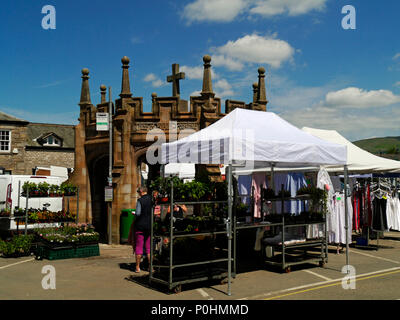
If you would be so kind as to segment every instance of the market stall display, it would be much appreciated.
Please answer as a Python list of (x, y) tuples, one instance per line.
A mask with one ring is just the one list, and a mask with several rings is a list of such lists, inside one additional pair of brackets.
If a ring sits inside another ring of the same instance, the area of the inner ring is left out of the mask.
[(227, 221), (228, 255), (228, 295), (230, 295), (232, 269), (232, 238), (236, 230), (232, 230), (232, 208), (233, 204), (232, 173), (233, 169), (239, 166), (252, 169), (269, 167), (272, 171), (276, 168), (292, 168), (308, 166), (331, 165), (346, 165), (347, 153), (347, 147), (322, 140), (300, 130), (273, 113), (248, 110), (237, 108), (218, 121), (212, 124), (204, 129), (189, 136), (174, 142), (161, 144), (161, 158), (163, 164), (174, 163), (223, 164), (227, 165), (226, 176), (228, 183), (228, 216)]

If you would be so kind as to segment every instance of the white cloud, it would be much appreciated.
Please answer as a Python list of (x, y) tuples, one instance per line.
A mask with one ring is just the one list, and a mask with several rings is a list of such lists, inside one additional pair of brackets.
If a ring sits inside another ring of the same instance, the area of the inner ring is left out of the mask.
[(398, 118), (400, 115), (396, 110), (376, 111), (365, 113), (359, 111), (354, 113), (348, 112), (343, 112), (343, 110), (314, 106), (314, 107), (296, 110), (284, 111), (279, 114), (286, 120), (299, 128), (306, 126), (319, 129), (332, 130), (336, 130), (347, 138), (352, 141), (363, 139), (373, 136), (380, 137), (400, 135), (398, 123)]
[(166, 85), (166, 83), (157, 77), (155, 74), (151, 73), (147, 75), (146, 76), (144, 79), (145, 82), (151, 82), (152, 86), (156, 88), (161, 87), (165, 85)]
[(275, 68), (279, 68), (283, 62), (288, 61), (292, 59), (295, 51), (291, 45), (285, 41), (276, 39), (276, 36), (265, 36), (265, 37), (255, 34), (247, 35), (234, 41), (229, 41), (224, 45), (216, 49), (217, 52), (222, 54), (231, 59), (244, 62), (257, 63), (265, 63), (270, 65)]
[[(183, 65), (185, 66), (183, 66), (180, 67), (181, 72), (183, 72), (185, 73), (185, 77), (190, 80), (202, 80), (203, 78), (204, 68), (201, 66), (192, 67)], [(218, 76), (213, 70), (212, 68), (211, 70), (212, 78), (216, 79)]]
[(213, 55), (212, 58), (212, 64), (217, 67), (225, 67), (231, 71), (240, 71), (242, 70), (244, 66), (242, 62), (239, 61), (223, 55)]
[(202, 21), (208, 21), (227, 22), (231, 21), (236, 18), (241, 11), (245, 9), (246, 5), (246, 0), (197, 0), (185, 6), (183, 10), (183, 17), (189, 21), (187, 22)]
[(331, 107), (344, 108), (364, 108), (379, 107), (383, 107), (395, 104), (400, 102), (400, 96), (396, 95), (392, 92), (388, 90), (374, 90), (368, 91), (361, 89), (353, 87), (349, 87), (338, 91), (328, 93), (325, 98), (324, 104)]
[(230, 22), (238, 18), (239, 15), (260, 15), (264, 17), (271, 17), (277, 15), (287, 14), (290, 16), (296, 16), (308, 13), (315, 10), (320, 11), (324, 9), (325, 5), (328, 0), (195, 0), (184, 7), (182, 15), (189, 23), (206, 21), (217, 22)]
[(400, 53), (397, 53), (393, 58), (393, 60), (398, 60), (396, 59), (400, 58)]
[(232, 91), (232, 86), (230, 85), (226, 79), (221, 79), (216, 82), (214, 86), (216, 93), (217, 96), (222, 98), (232, 96), (235, 94), (233, 90)]
[(250, 9), (250, 13), (257, 14), (267, 17), (284, 14), (286, 13), (290, 16), (296, 16), (300, 15), (305, 14), (311, 11), (316, 10), (320, 11), (324, 9), (326, 4), (327, 0), (257, 0), (259, 1), (252, 1), (255, 2), (254, 6)]
[(400, 81), (398, 81), (393, 85), (396, 87), (400, 87)]
[(157, 79), (156, 75), (152, 73), (151, 73), (147, 75), (144, 79), (145, 82), (149, 82), (153, 81)]
[(196, 91), (192, 92), (189, 96), (200, 96), (201, 95), (201, 91)]

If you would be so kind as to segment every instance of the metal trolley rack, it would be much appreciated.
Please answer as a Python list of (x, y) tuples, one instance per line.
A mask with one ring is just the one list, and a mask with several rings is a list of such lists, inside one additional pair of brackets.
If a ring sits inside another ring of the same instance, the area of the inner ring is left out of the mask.
[[(227, 266), (230, 259), (233, 263), (234, 259), (229, 254), (229, 243), (227, 251), (225, 250), (227, 257), (187, 263), (175, 264), (173, 259), (174, 247), (174, 240), (180, 238), (206, 236), (229, 235), (228, 231), (230, 227), (229, 219), (225, 219), (225, 226), (224, 230), (212, 232), (203, 232), (179, 234), (174, 234), (174, 219), (170, 218), (169, 235), (168, 233), (169, 243), (169, 259), (168, 264), (154, 264), (154, 242), (161, 239), (162, 236), (154, 234), (154, 213), (151, 221), (151, 233), (150, 264), (149, 283), (154, 282), (160, 283), (168, 286), (169, 290), (173, 290), (176, 294), (180, 292), (183, 284), (215, 279), (225, 279), (229, 276), (228, 271), (229, 266), (222, 268), (217, 268), (201, 274), (181, 277), (176, 277), (173, 275), (173, 271), (179, 268), (216, 264), (225, 262)], [(171, 209), (170, 215), (172, 215), (174, 205), (193, 205), (216, 204), (228, 204), (228, 201), (209, 201), (187, 202), (174, 202), (173, 193), (173, 183), (171, 183), (171, 192), (170, 203), (164, 204), (165, 205), (169, 205)], [(155, 268), (166, 269), (168, 270), (168, 274), (167, 279), (163, 278), (153, 271)], [(228, 243), (229, 236), (226, 238)], [(231, 273), (232, 277), (235, 273)]]
[[(262, 250), (264, 262), (270, 265), (279, 266), (286, 272), (291, 272), (291, 266), (313, 262), (318, 262), (321, 267), (324, 267), (328, 260), (328, 243), (326, 219), (325, 215), (322, 221), (305, 223), (297, 223), (293, 224), (285, 223), (285, 217), (282, 213), (282, 218), (281, 222), (268, 222), (268, 216), (262, 211), (261, 217), (258, 221), (251, 223), (242, 223), (236, 222), (236, 218), (234, 215), (234, 246), (236, 249), (236, 233), (240, 230), (254, 228), (263, 228), (268, 227), (272, 229), (281, 229), (281, 236), (280, 243), (276, 243), (268, 244), (268, 241), (262, 240)], [(323, 235), (325, 236), (315, 239), (308, 239), (304, 242), (289, 244), (285, 244), (285, 230), (292, 228), (305, 228), (314, 226), (315, 225), (323, 225)], [(281, 198), (267, 199), (261, 198), (261, 203), (263, 203), (267, 200), (275, 203), (279, 201), (281, 202), (283, 212), (284, 204), (285, 201), (305, 201), (310, 199), (310, 196), (282, 197)], [(267, 247), (271, 247), (271, 251), (276, 252), (281, 252), (282, 259), (267, 258), (265, 253)], [(288, 258), (296, 257), (291, 252), (300, 250), (304, 252), (300, 260), (290, 262)], [(320, 248), (320, 255), (308, 255), (307, 250)], [(234, 261), (236, 261), (236, 253), (234, 250)], [(236, 272), (236, 266), (234, 266), (234, 272)]]

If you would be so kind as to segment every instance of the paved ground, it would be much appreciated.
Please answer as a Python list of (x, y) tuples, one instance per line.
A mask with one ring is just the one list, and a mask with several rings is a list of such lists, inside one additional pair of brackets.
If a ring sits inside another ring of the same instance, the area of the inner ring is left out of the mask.
[[(147, 272), (134, 274), (134, 257), (129, 246), (113, 246), (101, 245), (101, 255), (97, 257), (51, 261), (47, 260), (38, 261), (31, 257), (12, 259), (0, 258), (0, 300), (24, 299), (47, 300), (142, 300), (229, 300), (233, 299), (252, 300), (277, 299), (284, 300), (350, 300), (354, 299), (363, 300), (400, 300), (400, 233), (385, 233), (385, 240), (380, 239), (380, 250), (369, 250), (352, 247), (349, 252), (350, 264), (355, 267), (356, 275), (355, 289), (343, 290), (342, 281), (345, 274), (341, 271), (346, 262), (345, 252), (336, 256), (334, 247), (330, 247), (329, 261), (325, 268), (310, 264), (293, 267), (290, 273), (281, 273), (269, 267), (260, 268), (252, 262), (251, 255), (239, 258), (239, 271), (232, 283), (232, 296), (226, 295), (227, 284), (215, 283), (198, 283), (184, 286), (180, 294), (169, 293), (164, 287), (148, 287)], [(47, 265), (53, 265), (56, 271), (56, 290), (43, 290), (42, 285), (42, 268)]]

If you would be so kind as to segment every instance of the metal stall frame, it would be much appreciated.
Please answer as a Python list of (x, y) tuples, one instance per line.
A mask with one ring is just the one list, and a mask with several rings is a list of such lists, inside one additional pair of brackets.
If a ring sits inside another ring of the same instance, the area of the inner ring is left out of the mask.
[[(170, 218), (170, 224), (169, 237), (170, 241), (169, 252), (169, 265), (156, 265), (153, 263), (154, 255), (154, 240), (159, 237), (154, 234), (154, 205), (153, 207), (151, 223), (151, 234), (150, 262), (149, 285), (153, 282), (157, 282), (168, 286), (169, 290), (174, 290), (178, 294), (181, 290), (181, 285), (196, 282), (214, 279), (227, 279), (227, 295), (231, 296), (232, 262), (234, 265), (234, 258), (232, 258), (232, 242), (233, 238), (232, 233), (232, 207), (233, 199), (232, 176), (232, 170), (229, 165), (227, 174), (228, 186), (228, 200), (222, 201), (202, 201), (190, 202), (174, 201), (174, 188), (173, 183), (171, 180)], [(173, 209), (175, 204), (184, 204), (188, 205), (203, 204), (228, 204), (228, 216), (225, 222), (226, 230), (222, 231), (195, 233), (182, 234), (178, 235), (174, 235), (173, 226)], [(192, 237), (212, 235), (217, 235), (219, 234), (226, 234), (228, 241), (227, 258), (223, 258), (175, 265), (173, 262), (174, 239), (186, 237)], [(173, 270), (177, 268), (194, 266), (225, 262), (228, 262), (227, 272), (223, 272), (217, 275), (212, 275), (201, 277), (187, 279), (178, 281), (174, 281), (173, 276)], [(153, 273), (154, 267), (159, 268), (168, 268), (168, 281), (155, 277)]]

